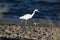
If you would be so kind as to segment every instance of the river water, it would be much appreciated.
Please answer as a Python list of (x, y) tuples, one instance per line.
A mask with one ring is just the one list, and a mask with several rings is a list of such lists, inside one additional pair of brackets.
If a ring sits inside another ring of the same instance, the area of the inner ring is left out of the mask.
[[(35, 18), (40, 19), (45, 19), (46, 21), (46, 19), (50, 18), (51, 20), (55, 21), (59, 21), (60, 24), (60, 1), (58, 0), (59, 1), (55, 0), (45, 0), (47, 1), (43, 0), (44, 1), (40, 0), (4, 0), (6, 1), (2, 0), (4, 1), (1, 0), (0, 3), (1, 8), (3, 5), (7, 4), (8, 8), (9, 8), (9, 12), (3, 14), (3, 16), (1, 20), (4, 20), (2, 21), (7, 20), (5, 21), (9, 20), (7, 21), (10, 22), (8, 21), (13, 22), (12, 19), (16, 19), (14, 22), (17, 20), (20, 20), (18, 19), (21, 15), (22, 16), (26, 14), (33, 14), (31, 13), (35, 10), (33, 9), (37, 9), (41, 12), (39, 14), (37, 11), (33, 17), (35, 21)], [(48, 17), (49, 18), (47, 18), (47, 17)], [(57, 22), (57, 23), (58, 23), (59, 22)]]

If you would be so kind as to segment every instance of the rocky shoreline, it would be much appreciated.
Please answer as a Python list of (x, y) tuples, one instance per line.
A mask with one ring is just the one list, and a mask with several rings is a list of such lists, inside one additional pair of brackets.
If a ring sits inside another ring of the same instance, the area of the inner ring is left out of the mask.
[(4, 38), (19, 38), (17, 39), (21, 38), (19, 39), (24, 38), (26, 38), (23, 40), (27, 39), (26, 40), (28, 39), (35, 40), (59, 40), (60, 38), (60, 28), (58, 27), (47, 27), (35, 26), (22, 26), (13, 24), (9, 25), (11, 24), (7, 25), (9, 24), (0, 24), (0, 39), (2, 36), (2, 38), (6, 37)]

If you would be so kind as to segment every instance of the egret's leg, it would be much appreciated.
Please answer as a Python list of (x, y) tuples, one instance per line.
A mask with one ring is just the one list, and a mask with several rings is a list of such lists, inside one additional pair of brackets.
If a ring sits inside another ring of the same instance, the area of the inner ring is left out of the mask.
[(28, 25), (30, 25), (31, 21), (32, 20), (29, 20)]
[(23, 20), (21, 20), (21, 26), (23, 24)]
[(25, 27), (27, 23), (27, 19), (25, 22)]

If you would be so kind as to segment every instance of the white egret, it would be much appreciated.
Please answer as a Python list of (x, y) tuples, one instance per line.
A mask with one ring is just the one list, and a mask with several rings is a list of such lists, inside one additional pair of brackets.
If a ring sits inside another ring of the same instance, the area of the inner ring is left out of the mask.
[(37, 9), (35, 9), (32, 14), (26, 14), (23, 16), (19, 17), (19, 19), (26, 20), (27, 23), (27, 19), (28, 20), (30, 19), (34, 16), (35, 12), (39, 12), (39, 10)]

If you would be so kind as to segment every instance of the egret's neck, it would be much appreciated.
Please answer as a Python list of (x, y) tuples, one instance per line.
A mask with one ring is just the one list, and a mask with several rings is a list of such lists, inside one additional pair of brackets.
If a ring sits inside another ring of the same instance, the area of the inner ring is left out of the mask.
[(34, 15), (36, 11), (34, 10), (32, 14), (32, 17)]

